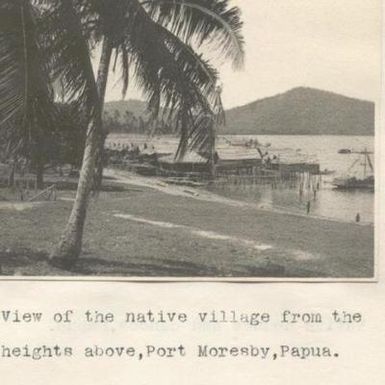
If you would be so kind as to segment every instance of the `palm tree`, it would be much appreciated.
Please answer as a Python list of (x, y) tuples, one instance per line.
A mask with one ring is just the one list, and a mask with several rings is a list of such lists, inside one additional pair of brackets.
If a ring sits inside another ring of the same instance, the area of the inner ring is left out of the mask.
[[(201, 133), (204, 129), (202, 116), (221, 116), (212, 112), (218, 107), (218, 96), (216, 91), (217, 73), (210, 64), (194, 51), (193, 44), (200, 46), (207, 42), (218, 45), (220, 53), (232, 60), (235, 66), (240, 65), (243, 58), (243, 41), (240, 33), (241, 25), (238, 8), (229, 8), (227, 0), (158, 1), (118, 0), (73, 0), (72, 7), (77, 13), (83, 33), (93, 47), (101, 43), (101, 53), (96, 84), (98, 96), (97, 115), (94, 119), (97, 129), (91, 130), (86, 143), (84, 160), (80, 177), (77, 197), (61, 242), (52, 255), (53, 261), (58, 261), (65, 266), (71, 266), (77, 259), (81, 250), (82, 233), (93, 172), (97, 161), (97, 153), (102, 154), (103, 139), (107, 134), (102, 130), (101, 121), (106, 85), (112, 56), (114, 60), (112, 68), (116, 69), (118, 59), (121, 63), (122, 79), (122, 94), (126, 95), (130, 74), (143, 91), (148, 101), (149, 110), (155, 119), (160, 113), (160, 106), (169, 119), (173, 119), (182, 134), (177, 156), (183, 156), (186, 151), (189, 140), (196, 144), (200, 142)], [(101, 166), (98, 166), (99, 180), (101, 180)]]
[[(221, 55), (230, 60), (238, 67), (243, 59), (243, 41), (240, 33), (241, 25), (238, 8), (229, 8), (228, 0), (151, 0), (147, 1), (133, 0), (30, 0), (41, 7), (44, 23), (45, 48), (50, 54), (51, 74), (62, 81), (68, 99), (76, 100), (79, 106), (88, 116), (88, 126), (83, 160), (75, 202), (66, 227), (59, 244), (52, 254), (52, 262), (67, 267), (74, 265), (80, 253), (82, 237), (88, 202), (96, 169), (101, 180), (101, 166), (97, 164), (102, 155), (104, 133), (102, 126), (102, 117), (105, 92), (110, 67), (115, 70), (119, 61), (122, 75), (122, 95), (127, 92), (129, 80), (133, 78), (148, 100), (148, 109), (155, 120), (160, 113), (165, 121), (173, 121), (182, 134), (177, 156), (182, 157), (190, 144), (200, 145), (202, 132), (207, 132), (204, 122), (207, 116), (216, 117), (222, 114), (214, 112), (218, 107), (218, 96), (216, 90), (218, 75), (214, 68), (194, 49), (206, 44), (216, 47)], [(96, 81), (92, 69), (90, 50), (102, 46)], [(27, 4), (29, 0), (16, 0), (21, 4)], [(10, 5), (14, 0), (7, 0)]]
[(53, 98), (51, 84), (54, 79), (62, 79), (68, 100), (74, 99), (83, 110), (87, 117), (88, 125), (83, 162), (76, 200), (61, 245), (62, 249), (67, 249), (67, 256), (80, 250), (82, 233), (90, 189), (89, 180), (92, 176), (100, 136), (101, 118), (99, 95), (94, 76), (87, 41), (78, 17), (72, 4), (68, 1), (32, 0), (9, 0), (1, 2), (0, 15), (0, 111), (1, 123), (7, 124), (16, 119), (19, 124), (15, 125), (21, 132), (15, 137), (20, 138), (17, 149), (31, 147), (30, 143), (39, 133), (40, 127), (48, 127), (54, 124), (55, 119)]
[(43, 187), (43, 171), (47, 153), (42, 153), (42, 149), (49, 142), (48, 137), (55, 118), (55, 106), (53, 102), (53, 91), (50, 85), (48, 73), (49, 71), (41, 45), (40, 33), (38, 29), (40, 14), (37, 9), (28, 1), (23, 0), (3, 1), (0, 5), (0, 124), (7, 141), (7, 156), (14, 164), (17, 158), (22, 157), (28, 160), (36, 169), (38, 188)]

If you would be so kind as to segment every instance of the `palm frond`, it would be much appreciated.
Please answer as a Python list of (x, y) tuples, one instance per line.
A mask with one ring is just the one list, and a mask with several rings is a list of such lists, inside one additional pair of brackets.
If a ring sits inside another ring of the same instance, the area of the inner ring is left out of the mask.
[(181, 132), (181, 140), (177, 155), (179, 157), (183, 156), (187, 149), (187, 144), (194, 126), (194, 115), (199, 111), (204, 110), (206, 114), (211, 113), (216, 97), (216, 83), (218, 79), (217, 71), (188, 45), (166, 28), (153, 20), (137, 0), (129, 1), (132, 6), (127, 23), (129, 30), (127, 30), (125, 43), (133, 76), (139, 88), (143, 90), (149, 104), (149, 109), (155, 118), (161, 110), (163, 119), (173, 121), (175, 128)]
[(226, 59), (230, 59), (236, 69), (242, 67), (244, 58), (244, 39), (242, 33), (242, 28), (243, 24), (240, 15), (240, 9), (237, 7), (229, 7), (229, 0), (149, 0), (141, 2), (149, 11), (149, 13), (154, 20), (166, 27), (173, 33), (178, 36), (184, 41), (190, 43), (195, 40), (199, 46), (205, 43), (209, 43), (210, 47), (216, 50)]
[[(42, 28), (45, 37), (44, 44), (50, 58), (51, 70), (51, 74), (53, 79), (61, 82), (64, 86), (64, 95), (68, 103), (76, 102), (80, 110), (86, 111), (87, 114), (91, 114), (95, 105), (98, 103), (98, 96), (94, 74), (90, 57), (90, 48), (87, 43), (92, 33), (89, 29), (83, 29), (82, 19), (85, 3), (81, 0), (51, 0), (48, 7), (44, 13)], [(92, 13), (86, 20), (93, 16)]]
[(13, 130), (9, 140), (14, 152), (22, 153), (26, 156), (37, 149), (38, 145), (43, 139), (46, 132), (50, 129), (55, 117), (55, 110), (53, 102), (53, 93), (49, 80), (45, 52), (42, 47), (38, 27), (40, 15), (37, 9), (27, 0), (15, 0), (13, 1), (2, 1), (0, 11), (0, 125), (6, 123), (11, 124)]

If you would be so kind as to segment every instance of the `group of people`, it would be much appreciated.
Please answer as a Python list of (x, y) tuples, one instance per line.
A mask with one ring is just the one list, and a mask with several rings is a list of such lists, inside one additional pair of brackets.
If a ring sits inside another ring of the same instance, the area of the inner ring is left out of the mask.
[(112, 142), (109, 147), (115, 150), (126, 150), (135, 152), (139, 153), (144, 151), (149, 150), (155, 151), (155, 148), (153, 144), (148, 145), (146, 141), (143, 145), (141, 145), (135, 144), (131, 142), (131, 143)]

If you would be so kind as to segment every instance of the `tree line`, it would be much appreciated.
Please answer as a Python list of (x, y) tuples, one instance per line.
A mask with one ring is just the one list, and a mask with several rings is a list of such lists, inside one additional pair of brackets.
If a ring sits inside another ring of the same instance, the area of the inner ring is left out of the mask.
[(158, 119), (154, 122), (151, 116), (144, 116), (140, 115), (138, 116), (126, 109), (123, 113), (117, 109), (109, 111), (104, 111), (103, 116), (103, 123), (109, 132), (122, 133), (151, 134), (151, 133), (164, 134), (173, 134), (174, 132), (172, 123), (163, 119)]
[(9, 170), (8, 181), (8, 187), (15, 187), (15, 173), (23, 174), (32, 173), (36, 175), (36, 180), (35, 184), (38, 189), (44, 189), (44, 175), (47, 169), (54, 168), (60, 171), (63, 166), (69, 166), (73, 169), (78, 169), (81, 167), (86, 131), (86, 123), (84, 117), (78, 114), (76, 107), (70, 104), (56, 104), (55, 107), (57, 109), (55, 121), (53, 125), (40, 131), (31, 131), (31, 141), (26, 145), (19, 147), (17, 145), (22, 139), (22, 135), (19, 131), (21, 124), (17, 121), (8, 124), (7, 127), (0, 127), (0, 162), (8, 165)]

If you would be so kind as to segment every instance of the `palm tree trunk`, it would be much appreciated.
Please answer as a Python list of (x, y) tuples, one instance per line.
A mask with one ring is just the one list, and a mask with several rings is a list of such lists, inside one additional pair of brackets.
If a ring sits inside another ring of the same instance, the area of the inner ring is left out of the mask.
[(15, 178), (16, 162), (14, 161), (13, 160), (10, 166), (10, 172), (8, 178), (8, 187), (10, 188), (14, 188), (15, 186)]
[(180, 131), (181, 129), (180, 135), (181, 135), (177, 151), (177, 160), (179, 161), (183, 160), (184, 156), (185, 156), (188, 150), (189, 128), (189, 123), (190, 123), (187, 110), (184, 105), (182, 108), (180, 120), (179, 125), (180, 123)]
[(211, 180), (215, 180), (216, 174), (216, 134), (215, 123), (213, 123), (213, 125), (210, 131), (210, 159), (209, 157), (210, 178)]
[(36, 166), (36, 184), (38, 189), (44, 189), (44, 166), (43, 162), (39, 159)]
[(100, 188), (102, 183), (103, 171), (105, 160), (104, 147), (106, 138), (108, 134), (108, 128), (103, 127), (102, 120), (105, 95), (108, 74), (110, 62), (112, 51), (112, 45), (109, 39), (105, 38), (103, 42), (102, 52), (98, 72), (98, 76), (97, 85), (101, 109), (100, 110), (101, 127), (100, 131), (99, 142), (99, 147), (97, 151), (96, 168), (94, 176), (94, 187), (97, 192)]
[(181, 128), (181, 135), (179, 143), (179, 147), (177, 153), (178, 153), (177, 160), (179, 161), (183, 160), (183, 159), (186, 154), (188, 150), (188, 131), (187, 126)]
[(101, 56), (99, 64), (97, 82), (97, 87), (99, 98), (96, 108), (96, 112), (88, 125), (83, 159), (75, 201), (67, 224), (58, 246), (53, 252), (50, 257), (51, 261), (54, 265), (66, 268), (72, 267), (76, 262), (81, 252), (83, 233), (84, 226), (89, 199), (94, 179), (96, 163), (102, 135), (102, 112), (112, 50), (112, 46), (109, 38), (104, 38)]

